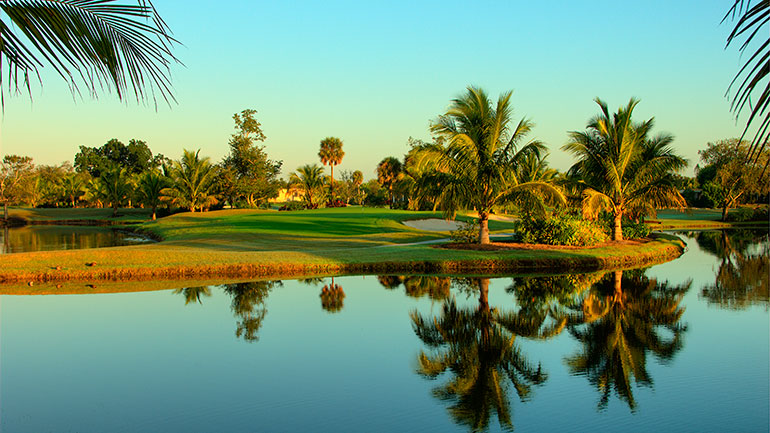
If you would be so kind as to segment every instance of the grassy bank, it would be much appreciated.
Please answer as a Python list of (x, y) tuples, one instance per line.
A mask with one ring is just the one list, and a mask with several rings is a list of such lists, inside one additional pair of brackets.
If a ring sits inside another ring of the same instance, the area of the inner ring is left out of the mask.
[(23, 224), (82, 224), (105, 225), (128, 224), (138, 224), (150, 220), (152, 213), (150, 209), (120, 208), (117, 217), (112, 217), (113, 210), (109, 208), (9, 208), (9, 218)]
[[(509, 273), (536, 270), (559, 271), (604, 269), (648, 264), (668, 260), (681, 254), (682, 244), (677, 238), (664, 235), (645, 243), (610, 244), (594, 248), (580, 249), (571, 248), (542, 250), (516, 249), (501, 251), (448, 250), (420, 242), (446, 238), (449, 233), (419, 231), (400, 224), (403, 220), (440, 217), (438, 213), (359, 208), (344, 208), (296, 212), (235, 210), (190, 214), (179, 214), (141, 225), (140, 229), (165, 239), (162, 243), (123, 247), (12, 254), (0, 256), (0, 283), (176, 279), (198, 279), (214, 277), (261, 278), (280, 278), (334, 273), (457, 272)], [(512, 223), (490, 220), (491, 231), (510, 231)]]
[[(708, 229), (739, 228), (768, 228), (768, 222), (721, 222), (721, 210), (711, 209), (694, 209), (684, 211), (674, 210), (669, 209), (658, 211), (657, 218), (648, 220), (648, 223), (653, 230)], [(731, 209), (731, 213), (736, 211), (736, 209)]]

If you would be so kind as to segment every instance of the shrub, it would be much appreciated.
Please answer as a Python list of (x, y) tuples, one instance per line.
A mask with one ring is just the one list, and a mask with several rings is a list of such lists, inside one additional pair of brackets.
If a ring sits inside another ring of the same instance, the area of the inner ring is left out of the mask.
[(607, 235), (597, 224), (591, 221), (585, 220), (578, 216), (570, 214), (556, 214), (546, 219), (529, 216), (523, 217), (517, 224), (517, 230), (521, 236), (522, 241), (526, 243), (535, 243), (553, 245), (584, 246), (592, 246), (607, 240)]
[(760, 206), (755, 208), (749, 207), (738, 207), (735, 211), (728, 214), (728, 220), (736, 222), (759, 221), (767, 221), (770, 219), (770, 215), (768, 212), (768, 207), (764, 207)]
[(304, 206), (303, 202), (299, 201), (291, 201), (284, 203), (279, 209), (279, 211), (295, 211), (304, 209), (305, 206)]
[(474, 219), (462, 222), (459, 228), (450, 232), (450, 238), (453, 243), (479, 243), (479, 225), (478, 220)]

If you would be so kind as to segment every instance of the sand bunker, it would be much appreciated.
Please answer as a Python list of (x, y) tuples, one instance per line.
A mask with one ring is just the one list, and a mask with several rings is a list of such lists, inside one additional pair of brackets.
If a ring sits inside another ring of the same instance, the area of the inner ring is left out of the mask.
[(403, 221), (403, 224), (416, 229), (428, 231), (447, 231), (456, 230), (463, 222), (432, 218), (434, 219), (424, 219)]

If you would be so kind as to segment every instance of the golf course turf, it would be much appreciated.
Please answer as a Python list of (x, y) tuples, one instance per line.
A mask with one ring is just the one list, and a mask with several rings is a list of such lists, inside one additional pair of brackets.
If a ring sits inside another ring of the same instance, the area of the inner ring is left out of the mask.
[[(0, 283), (33, 285), (37, 282), (208, 279), (217, 277), (238, 278), (287, 278), (313, 275), (395, 273), (465, 273), (498, 274), (533, 271), (546, 272), (584, 271), (639, 266), (669, 260), (681, 254), (684, 245), (675, 236), (659, 235), (643, 242), (610, 243), (592, 248), (512, 248), (496, 251), (459, 250), (442, 248), (430, 242), (448, 238), (449, 233), (420, 231), (402, 224), (403, 220), (441, 218), (440, 213), (350, 207), (344, 208), (286, 212), (246, 210), (228, 210), (199, 213), (184, 213), (137, 225), (136, 229), (164, 241), (152, 244), (105, 248), (8, 254), (0, 256)], [(491, 233), (511, 232), (512, 222), (490, 221)]]

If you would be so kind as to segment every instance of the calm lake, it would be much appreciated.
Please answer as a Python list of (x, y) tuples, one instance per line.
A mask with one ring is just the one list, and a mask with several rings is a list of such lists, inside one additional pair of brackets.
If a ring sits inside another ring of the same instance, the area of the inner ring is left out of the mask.
[(20, 227), (0, 228), (0, 254), (25, 252), (108, 247), (130, 245), (141, 243), (151, 242), (150, 240), (124, 230), (100, 226), (66, 226), (44, 225), (29, 225)]
[(90, 295), (0, 296), (0, 429), (4, 432), (75, 431), (79, 432), (402, 431), (620, 431), (767, 432), (770, 427), (770, 321), (768, 309), (768, 232), (714, 231), (679, 234), (689, 246), (682, 258), (646, 269), (612, 273), (550, 276), (518, 276), (491, 279), (426, 276), (354, 276), (304, 280), (237, 283), (194, 287), (182, 284), (175, 290)]

